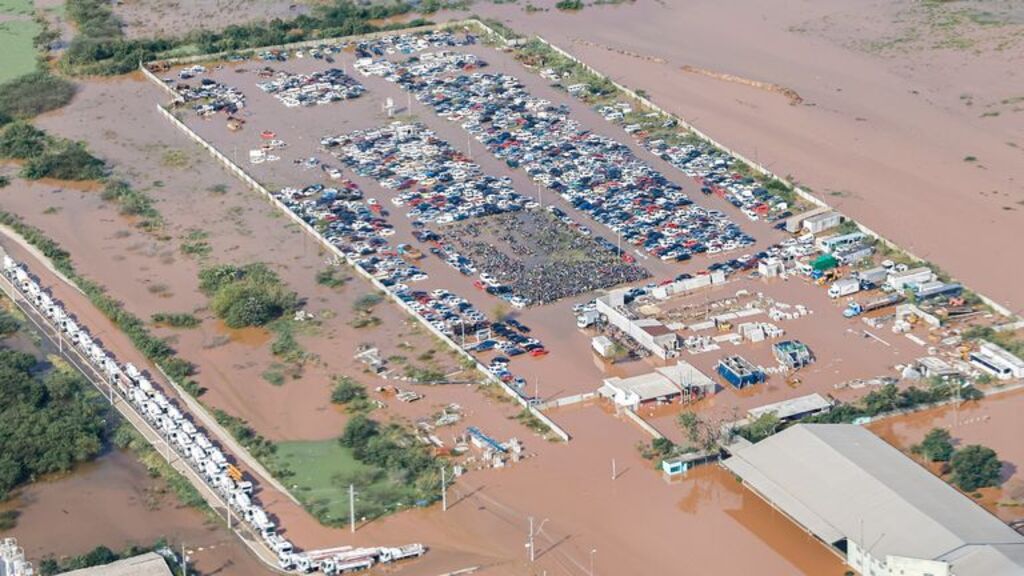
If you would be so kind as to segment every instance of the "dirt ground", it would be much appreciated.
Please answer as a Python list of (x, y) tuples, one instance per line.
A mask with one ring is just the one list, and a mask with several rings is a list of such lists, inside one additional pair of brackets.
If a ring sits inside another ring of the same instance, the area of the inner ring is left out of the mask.
[[(1021, 105), (1022, 16), (1018, 5), (997, 1), (936, 3), (834, 0), (811, 3), (795, 1), (640, 0), (619, 5), (591, 6), (575, 14), (551, 10), (531, 14), (514, 4), (479, 4), (476, 12), (505, 21), (515, 30), (544, 36), (627, 86), (643, 89), (660, 105), (676, 113), (727, 146), (785, 176), (790, 175), (826, 201), (914, 253), (935, 263), (1018, 313), (1024, 310), (1024, 300), (1015, 288), (1024, 277), (1020, 269), (993, 265), (993, 256), (1020, 242), (1024, 209), (1024, 116)], [(759, 81), (793, 89), (804, 101), (794, 107), (786, 95), (763, 89)], [(684, 65), (712, 72), (718, 76), (684, 71)], [(722, 74), (756, 83), (724, 80)], [(554, 2), (532, 2), (543, 9)]]

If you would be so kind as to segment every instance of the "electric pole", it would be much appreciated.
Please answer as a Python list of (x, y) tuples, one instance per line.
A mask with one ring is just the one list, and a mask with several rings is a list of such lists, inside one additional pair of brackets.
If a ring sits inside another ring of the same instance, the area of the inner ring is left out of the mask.
[(442, 499), (442, 509), (446, 512), (448, 507), (447, 502), (446, 470), (442, 464), (441, 471), (441, 477)]
[(530, 561), (532, 564), (535, 560), (534, 535), (533, 527), (534, 525), (534, 519), (531, 515), (529, 518), (529, 537), (528, 546), (530, 553)]
[(350, 529), (351, 533), (355, 533), (355, 508), (354, 510), (355, 496), (354, 485), (350, 483), (349, 492), (350, 516)]

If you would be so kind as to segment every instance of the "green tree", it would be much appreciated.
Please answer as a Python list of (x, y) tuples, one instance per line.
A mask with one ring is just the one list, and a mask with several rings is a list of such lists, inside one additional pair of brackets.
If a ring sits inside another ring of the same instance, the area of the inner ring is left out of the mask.
[(365, 399), (367, 396), (366, 388), (361, 384), (349, 377), (345, 376), (339, 376), (335, 378), (335, 384), (332, 390), (331, 399), (332, 403), (341, 404), (347, 404), (358, 399)]
[(979, 445), (969, 445), (955, 452), (952, 456), (951, 461), (952, 481), (966, 492), (972, 492), (980, 488), (999, 485), (1002, 466), (995, 451), (990, 448)]
[(756, 443), (770, 436), (775, 433), (781, 423), (777, 415), (773, 412), (766, 412), (752, 422), (739, 429), (739, 434), (751, 442)]
[(939, 428), (934, 428), (928, 432), (921, 443), (913, 448), (914, 452), (920, 454), (928, 460), (932, 462), (945, 462), (949, 461), (953, 454), (954, 450), (950, 434), (947, 430)]

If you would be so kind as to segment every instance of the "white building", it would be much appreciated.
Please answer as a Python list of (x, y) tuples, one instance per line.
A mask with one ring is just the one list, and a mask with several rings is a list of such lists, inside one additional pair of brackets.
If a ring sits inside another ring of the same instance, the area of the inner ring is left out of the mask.
[(608, 324), (615, 327), (638, 343), (656, 356), (663, 359), (673, 357), (678, 354), (679, 344), (679, 338), (675, 331), (671, 330), (658, 320), (651, 318), (641, 318), (624, 304), (625, 289), (612, 290), (607, 294), (596, 299), (596, 308), (598, 313), (607, 319)]
[(1001, 380), (1024, 378), (1024, 361), (997, 345), (983, 340), (977, 350), (971, 352), (969, 357), (972, 364), (994, 377)]
[(842, 217), (838, 212), (832, 211), (814, 215), (807, 218), (802, 222), (802, 227), (803, 231), (816, 234), (840, 225), (842, 222)]
[(756, 444), (736, 449), (724, 465), (743, 480), (745, 485), (841, 556), (852, 569), (864, 576), (1019, 576), (1024, 574), (1024, 537), (937, 477), (863, 427), (841, 424), (797, 424)]
[(685, 361), (681, 361), (676, 365), (657, 368), (653, 372), (626, 378), (613, 377), (604, 380), (602, 387), (597, 392), (602, 396), (608, 398), (620, 406), (635, 409), (644, 403), (655, 401), (669, 401), (680, 396), (692, 398), (715, 393), (717, 387), (713, 380)]

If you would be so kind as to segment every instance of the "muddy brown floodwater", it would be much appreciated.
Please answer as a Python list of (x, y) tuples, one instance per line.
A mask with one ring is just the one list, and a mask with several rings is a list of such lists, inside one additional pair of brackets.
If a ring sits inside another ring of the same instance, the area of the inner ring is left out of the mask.
[(928, 431), (934, 428), (942, 428), (949, 431), (957, 448), (972, 444), (980, 444), (994, 449), (1003, 463), (1001, 487), (980, 490), (982, 497), (978, 502), (1005, 521), (1015, 521), (1024, 518), (1024, 471), (1020, 468), (1024, 463), (1024, 447), (1018, 439), (1023, 428), (1019, 417), (1024, 406), (1024, 390), (1017, 390), (956, 406), (947, 406), (891, 418), (872, 423), (869, 427), (878, 435), (905, 452), (909, 452), (912, 446), (920, 442)]
[(51, 555), (58, 558), (83, 554), (101, 545), (117, 551), (132, 545), (150, 545), (162, 538), (175, 547), (185, 545), (198, 569), (205, 574), (260, 574), (263, 569), (236, 537), (217, 523), (211, 523), (202, 511), (181, 506), (163, 480), (151, 478), (142, 464), (131, 454), (114, 450), (62, 477), (40, 481), (20, 490), (7, 502), (0, 504), (0, 510), (16, 510), (20, 513), (15, 528), (0, 535), (16, 537), (33, 563)]
[[(787, 0), (643, 0), (564, 13), (553, 8), (554, 0), (538, 0), (531, 5), (549, 10), (528, 14), (520, 4), (481, 3), (473, 7), (477, 13), (504, 21), (520, 33), (538, 33), (626, 86), (645, 90), (656, 103), (683, 117), (720, 142), (784, 176), (791, 175), (828, 202), (916, 254), (930, 260), (1018, 313), (1024, 310), (1024, 295), (1016, 288), (1024, 278), (1023, 268), (994, 265), (996, 255), (1024, 239), (1024, 116), (1020, 107), (1024, 19), (1018, 5), (990, 0), (968, 3), (922, 3), (909, 0), (828, 0), (810, 3)], [(756, 82), (780, 85), (801, 95), (803, 104), (792, 106), (790, 97), (758, 88)], [(745, 84), (684, 71), (684, 65), (755, 81)]]

